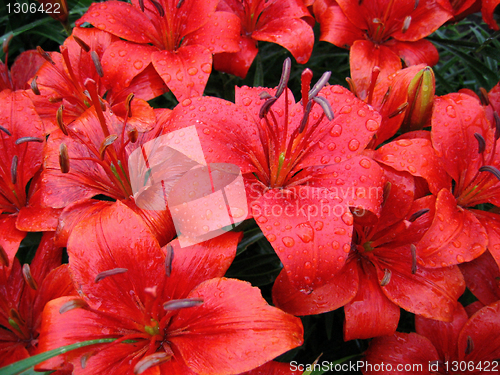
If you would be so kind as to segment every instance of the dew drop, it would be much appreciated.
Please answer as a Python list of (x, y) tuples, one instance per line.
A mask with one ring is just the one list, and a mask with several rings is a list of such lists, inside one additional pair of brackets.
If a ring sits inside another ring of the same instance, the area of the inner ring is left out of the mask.
[(343, 222), (347, 225), (353, 225), (353, 215), (349, 212), (345, 212), (341, 217)]
[(330, 131), (330, 135), (333, 137), (339, 137), (342, 133), (342, 128), (341, 126), (337, 124), (338, 125), (334, 125)]
[(351, 112), (352, 111), (352, 107), (348, 105), (345, 106), (344, 106), (340, 109), (339, 113), (342, 114), (347, 114)]
[(125, 50), (121, 50), (118, 52), (119, 56), (124, 57), (127, 53), (127, 51)]
[(211, 132), (209, 128), (204, 128), (203, 131), (204, 134), (209, 135)]
[(454, 107), (450, 105), (446, 107), (446, 112), (448, 116), (452, 118), (456, 118), (456, 112)]
[(268, 241), (271, 242), (275, 241), (276, 240), (276, 236), (273, 234), (269, 234), (267, 237)]
[(308, 223), (301, 223), (296, 226), (296, 233), (298, 237), (303, 241), (301, 242), (307, 243), (311, 242), (314, 238), (314, 231), (310, 224)]
[(293, 238), (286, 236), (288, 237), (283, 237), (282, 240), (283, 244), (287, 247), (289, 247), (289, 248), (294, 246), (295, 242), (293, 239)]
[(205, 225), (202, 227), (203, 231), (208, 232), (209, 231), (209, 227), (206, 225)]
[(324, 223), (321, 221), (316, 221), (314, 225), (315, 230), (318, 231), (319, 231), (323, 229)]
[(321, 159), (321, 163), (323, 164), (327, 164), (330, 160), (330, 157), (329, 157), (325, 155), (325, 157), (324, 155)]
[(457, 256), (456, 258), (458, 263), (463, 263), (465, 260), (463, 256), (461, 255), (457, 255)]
[(182, 105), (185, 107), (188, 106), (192, 104), (192, 100), (188, 98), (189, 99), (185, 99), (182, 101)]
[(139, 70), (142, 69), (143, 65), (143, 62), (139, 60), (136, 60), (133, 65), (135, 68)]
[(361, 167), (366, 168), (364, 169), (368, 169), (371, 167), (371, 163), (370, 160), (366, 159), (361, 159), (359, 163)]
[(332, 142), (333, 143), (329, 143), (327, 147), (329, 151), (334, 151), (336, 147), (336, 144)]
[(243, 216), (244, 216), (245, 212), (242, 208), (236, 207), (230, 207), (230, 215), (234, 218), (239, 218)]
[(252, 103), (252, 99), (248, 97), (246, 97), (242, 99), (242, 101), (243, 105), (248, 106)]
[(311, 262), (308, 261), (304, 263), (304, 266), (306, 269), (310, 269), (312, 266)]
[(205, 63), (201, 65), (201, 70), (205, 73), (211, 73), (212, 68), (211, 64)]
[(360, 145), (360, 143), (357, 139), (353, 139), (349, 142), (348, 146), (349, 150), (354, 151), (358, 150)]
[(187, 70), (189, 75), (192, 76), (196, 75), (198, 73), (198, 69), (194, 67), (192, 67)]
[(367, 130), (370, 131), (377, 131), (380, 127), (379, 123), (374, 120), (370, 119), (368, 120), (367, 120), (365, 125)]
[(395, 142), (395, 143), (400, 146), (405, 147), (407, 147), (413, 144), (413, 142), (411, 140), (407, 139), (402, 139)]

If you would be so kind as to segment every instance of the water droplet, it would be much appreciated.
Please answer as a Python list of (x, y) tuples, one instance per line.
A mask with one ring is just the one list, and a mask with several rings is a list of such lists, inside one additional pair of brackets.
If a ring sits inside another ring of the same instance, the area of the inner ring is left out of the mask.
[(268, 241), (271, 242), (275, 241), (276, 240), (276, 236), (273, 234), (269, 234), (267, 237)]
[(321, 163), (323, 164), (327, 164), (329, 162), (330, 158), (330, 157), (325, 155), (325, 157), (324, 155), (321, 159)]
[(124, 57), (127, 53), (127, 51), (125, 50), (121, 50), (118, 52), (119, 56)]
[[(334, 229), (334, 233), (338, 235), (344, 235), (346, 234), (346, 230), (343, 228), (341, 227), (339, 227)], [(333, 247), (333, 244), (332, 245)]]
[(334, 151), (336, 147), (336, 144), (332, 142), (333, 143), (329, 143), (327, 147), (329, 151)]
[(349, 212), (345, 212), (341, 217), (345, 224), (351, 226), (349, 225), (353, 225), (353, 215)]
[(339, 113), (342, 114), (347, 114), (351, 112), (352, 111), (352, 107), (348, 105), (345, 106), (344, 106), (340, 109)]
[(455, 108), (451, 105), (450, 105), (446, 107), (446, 112), (448, 116), (452, 118), (456, 118), (456, 113)]
[(417, 171), (417, 169), (413, 166), (408, 166), (408, 169), (410, 173), (415, 174)]
[(458, 263), (463, 263), (465, 260), (463, 256), (461, 255), (457, 255), (456, 260), (457, 258)]
[(411, 140), (407, 139), (404, 139), (396, 141), (396, 144), (400, 146), (405, 147), (412, 145), (414, 143)]
[(283, 237), (282, 240), (283, 243), (286, 247), (290, 247), (289, 248), (294, 246), (295, 242), (293, 239), (293, 238), (286, 236), (287, 237)]
[(235, 207), (230, 207), (230, 215), (234, 218), (239, 218), (245, 215), (245, 210), (241, 209), (243, 208)]
[(212, 216), (213, 214), (211, 210), (207, 209), (206, 212), (205, 216), (207, 217), (205, 218), (209, 220)]
[(310, 224), (308, 223), (301, 223), (296, 226), (296, 233), (299, 238), (305, 243), (307, 243), (311, 242), (314, 238), (314, 231)]
[(380, 128), (380, 124), (374, 120), (370, 119), (368, 120), (367, 120), (365, 125), (367, 130), (370, 131), (376, 131)]
[(310, 269), (312, 266), (311, 262), (308, 261), (304, 263), (304, 266), (306, 269)]
[(209, 231), (209, 227), (206, 225), (205, 225), (202, 227), (203, 231), (208, 232)]
[(185, 99), (182, 101), (182, 105), (185, 107), (191, 105), (192, 102), (191, 99), (187, 98), (189, 99)]
[(360, 117), (365, 117), (366, 115), (366, 111), (363, 109), (359, 109), (358, 112), (357, 112)]
[(198, 73), (198, 69), (194, 67), (192, 67), (188, 69), (188, 74), (192, 76), (196, 75)]
[(212, 68), (211, 64), (205, 63), (201, 65), (201, 70), (205, 73), (211, 73)]
[(452, 241), (453, 246), (457, 248), (460, 248), (461, 246), (461, 242), (457, 240), (453, 240), (455, 241)]
[(133, 65), (134, 65), (135, 68), (139, 70), (143, 67), (143, 62), (139, 60), (136, 60)]
[(341, 126), (337, 124), (338, 125), (334, 125), (330, 131), (330, 135), (333, 137), (339, 137), (342, 133), (342, 128)]
[(316, 221), (314, 225), (315, 230), (318, 231), (319, 231), (323, 229), (324, 223), (321, 221)]
[(348, 146), (349, 150), (354, 151), (358, 150), (359, 146), (360, 146), (360, 142), (356, 139), (352, 139), (349, 143)]
[(209, 135), (211, 132), (209, 128), (204, 128), (203, 131), (204, 134)]
[(370, 160), (366, 159), (361, 159), (359, 163), (361, 167), (366, 168), (364, 169), (368, 169), (371, 167), (371, 163)]

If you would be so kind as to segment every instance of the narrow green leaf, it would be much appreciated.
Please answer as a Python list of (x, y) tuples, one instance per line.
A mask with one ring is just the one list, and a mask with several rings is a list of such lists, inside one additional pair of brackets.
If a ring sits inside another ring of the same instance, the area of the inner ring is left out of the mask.
[(112, 342), (116, 340), (116, 338), (110, 338), (108, 339), (103, 339), (91, 340), (77, 343), (65, 346), (55, 349), (30, 357), (7, 366), (2, 369), (2, 375), (16, 375), (21, 373), (44, 361), (56, 356), (73, 350), (92, 345)]

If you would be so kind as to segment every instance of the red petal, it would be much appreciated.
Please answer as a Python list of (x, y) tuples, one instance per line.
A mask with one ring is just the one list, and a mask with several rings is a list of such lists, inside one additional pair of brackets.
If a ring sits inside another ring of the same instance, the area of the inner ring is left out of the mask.
[(108, 32), (119, 37), (133, 42), (146, 44), (151, 43), (159, 48), (162, 44), (162, 38), (159, 34), (152, 21), (143, 13), (138, 9), (130, 4), (111, 0), (103, 4), (95, 3), (91, 5), (87, 11), (75, 24), (79, 26), (87, 22), (100, 29)]
[[(103, 82), (115, 95), (125, 88), (130, 86), (133, 79), (147, 68), (151, 61), (151, 56), (153, 52), (157, 51), (157, 48), (149, 45), (139, 45), (120, 40), (110, 45), (104, 52), (101, 62), (104, 74)], [(136, 96), (142, 98), (140, 95)], [(143, 98), (147, 100), (148, 98)]]
[(239, 43), (240, 37), (240, 30), (241, 26), (239, 18), (235, 15), (228, 12), (214, 12), (216, 13), (206, 15), (208, 23), (206, 23), (195, 31), (186, 36), (183, 42), (183, 46), (192, 45), (199, 45), (205, 47), (213, 54), (224, 52), (238, 52), (240, 49)]
[[(135, 213), (119, 202), (113, 205), (102, 209), (99, 215), (93, 216), (75, 226), (68, 240), (68, 252), (73, 279), (89, 305), (102, 311), (133, 320), (139, 324), (145, 318), (140, 307), (150, 296), (145, 290), (159, 284), (165, 277), (164, 256), (156, 240), (141, 219)], [(127, 272), (107, 277), (97, 283), (96, 276), (102, 272), (117, 268), (125, 268)], [(143, 265), (137, 268), (138, 262)]]
[(385, 45), (389, 46), (401, 58), (406, 66), (425, 64), (429, 66), (433, 66), (437, 64), (439, 60), (439, 54), (435, 46), (430, 42), (426, 40), (420, 40), (412, 42), (401, 42), (394, 40), (392, 43), (390, 42)]
[[(319, 93), (329, 101), (334, 114), (334, 120), (329, 122), (326, 118), (317, 125), (310, 140), (312, 144), (298, 164), (294, 172), (309, 166), (320, 166), (330, 164), (335, 164), (361, 154), (380, 127), (381, 116), (369, 106), (357, 98), (346, 89), (340, 86), (328, 86)], [(319, 106), (314, 106), (311, 120), (317, 115), (321, 116), (322, 112)], [(300, 117), (295, 115), (297, 126), (300, 122)], [(302, 105), (296, 104), (302, 109)]]
[(458, 184), (455, 188), (459, 193), (470, 184), (478, 172), (479, 168), (484, 164), (483, 155), (478, 153), (479, 148), (477, 139), (475, 138), (474, 133), (481, 135), (486, 141), (486, 148), (484, 152), (484, 156), (488, 155), (491, 151), (494, 135), (485, 113), (478, 101), (467, 95), (454, 93), (435, 99), (432, 118), (432, 141), (435, 149), (445, 170)]
[(497, 23), (494, 17), (493, 17), (496, 7), (500, 4), (500, 0), (483, 0), (482, 3), (482, 14), (484, 22), (487, 23), (490, 28), (494, 30), (499, 30), (500, 28)]
[(493, 257), (499, 268), (500, 266), (500, 215), (497, 213), (480, 210), (471, 209), (470, 211), (472, 212), (485, 228), (488, 235), (488, 249), (490, 253)]
[(145, 100), (138, 98), (134, 98), (130, 103), (130, 109), (128, 110), (124, 101), (122, 101), (112, 106), (111, 110), (120, 118), (124, 119), (128, 116), (126, 126), (127, 130), (135, 129), (139, 132), (147, 132), (156, 126), (156, 117), (153, 108)]
[(169, 336), (169, 340), (178, 348), (187, 365), (197, 373), (239, 373), (250, 370), (269, 361), (281, 354), (302, 344), (303, 340), (303, 328), (299, 319), (268, 305), (261, 296), (260, 290), (243, 281), (227, 279), (213, 279), (200, 284), (187, 298), (202, 298), (204, 302), (201, 306), (180, 310), (173, 319), (169, 328), (173, 332), (180, 330), (181, 334)]
[[(473, 315), (465, 325), (460, 333), (458, 341), (458, 346), (459, 360), (470, 361), (477, 363), (485, 363), (495, 361), (500, 357), (500, 337), (497, 332), (500, 332), (500, 300), (490, 305), (486, 306)], [(473, 344), (473, 349), (469, 354), (465, 354), (470, 340)]]
[[(394, 334), (398, 325), (400, 315), (400, 311), (399, 307), (389, 300), (382, 292), (378, 278), (372, 265), (362, 260), (359, 271), (359, 286), (357, 295), (349, 303), (344, 306), (345, 315), (344, 332), (344, 340), (347, 341), (354, 339), (364, 339), (379, 336)], [(377, 325), (372, 323), (377, 321)]]
[(4, 269), (6, 273), (6, 278), (10, 273), (13, 262), (18, 249), (21, 242), (26, 236), (26, 232), (20, 231), (15, 227), (16, 220), (16, 216), (12, 215), (2, 214), (0, 217), (0, 245), (5, 253), (9, 262), (8, 268), (1, 264), (0, 265), (0, 269)]
[(38, 70), (45, 61), (45, 59), (35, 50), (30, 50), (21, 53), (16, 59), (11, 68), (11, 75), (14, 87), (14, 90), (27, 90), (31, 88), (28, 84), (29, 80), (34, 77)]
[(310, 293), (313, 289), (330, 282), (334, 274), (340, 270), (346, 261), (349, 252), (352, 232), (353, 216), (344, 204), (338, 204), (339, 197), (325, 189), (320, 189), (308, 186), (300, 186), (285, 190), (271, 189), (252, 204), (252, 208), (254, 217), (266, 237), (270, 242), (283, 264), (290, 282), (294, 287), (306, 293)]
[(437, 194), (442, 189), (451, 189), (451, 182), (449, 177), (441, 167), (437, 156), (433, 148), (429, 139), (415, 138), (409, 139), (404, 135), (396, 140), (387, 144), (376, 150), (374, 157), (376, 160), (393, 168), (399, 171), (406, 171), (413, 175), (425, 178), (429, 184), (429, 188), (433, 194)]
[[(371, 341), (369, 349), (365, 353), (368, 364), (373, 366), (363, 371), (364, 375), (375, 375), (380, 374), (380, 365), (384, 364), (384, 370), (391, 364), (392, 368), (391, 375), (411, 375), (430, 374), (429, 368), (429, 364), (440, 359), (436, 350), (432, 344), (427, 338), (414, 333), (397, 333), (388, 337), (379, 337), (375, 338)], [(398, 365), (408, 365), (408, 369), (415, 369), (415, 371), (406, 371), (402, 370), (398, 371)], [(420, 367), (419, 370), (416, 366)]]
[(358, 269), (356, 261), (348, 261), (344, 267), (335, 275), (329, 283), (321, 287), (317, 288), (307, 295), (297, 290), (290, 284), (285, 271), (281, 272), (275, 282), (273, 288), (273, 301), (276, 306), (289, 313), (295, 315), (312, 315), (332, 311), (343, 306), (349, 302), (354, 298), (358, 291), (359, 280), (358, 275)]
[(188, 45), (180, 48), (174, 52), (168, 51), (159, 51), (152, 54), (152, 58), (153, 66), (180, 103), (185, 99), (202, 95), (212, 69), (212, 53), (206, 48), (199, 45)]
[[(132, 333), (138, 333), (129, 329), (132, 328), (120, 320), (98, 312), (91, 311), (85, 308), (75, 308), (61, 314), (59, 309), (71, 301), (80, 298), (72, 297), (62, 297), (49, 302), (44, 309), (42, 324), (38, 347), (40, 353), (78, 342), (103, 338), (119, 337)], [(136, 343), (120, 344), (112, 346), (108, 344), (101, 344), (97, 346), (87, 347), (68, 353), (69, 360), (75, 364), (74, 373), (88, 375), (118, 371), (124, 374), (128, 373), (133, 367), (126, 358), (131, 356), (142, 349), (148, 342), (144, 340), (140, 340)], [(40, 364), (36, 369), (54, 369), (59, 367), (64, 363), (61, 355)], [(90, 355), (86, 363), (85, 369), (82, 368), (80, 360), (81, 356), (88, 353)]]
[(475, 259), (485, 251), (488, 240), (487, 232), (471, 211), (465, 210), (458, 206), (454, 197), (448, 190), (444, 189), (439, 192), (436, 201), (436, 213), (432, 225), (417, 245), (417, 255), (418, 263), (425, 267), (438, 268), (461, 263)]
[(498, 266), (493, 258), (487, 250), (484, 254), (470, 262), (459, 265), (464, 276), (468, 289), (485, 305), (490, 304), (500, 299), (500, 271)]
[(381, 80), (402, 68), (401, 60), (394, 50), (384, 45), (376, 45), (370, 41), (366, 40), (356, 40), (352, 46), (350, 52), (350, 64), (351, 78), (353, 79), (358, 97), (364, 100), (368, 94), (368, 90), (370, 86), (373, 68), (377, 66), (381, 69), (377, 80)]
[(109, 100), (115, 102), (125, 101), (129, 94), (133, 93), (135, 97), (140, 98), (145, 100), (149, 100), (168, 92), (168, 88), (163, 81), (154, 68), (152, 64), (149, 64), (142, 72), (134, 77), (130, 83), (130, 85)]
[[(375, 248), (374, 254), (382, 265), (391, 271), (391, 278), (389, 283), (381, 289), (385, 295), (394, 303), (406, 310), (425, 317), (445, 321), (450, 321), (458, 299), (465, 290), (465, 282), (457, 266), (438, 269), (427, 269), (417, 266), (416, 272), (412, 274), (412, 256), (409, 245), (403, 247), (383, 248)], [(384, 278), (384, 272), (378, 268), (379, 279)]]
[[(309, 59), (311, 55), (314, 42), (314, 34), (310, 25), (305, 21), (301, 19), (280, 18), (276, 18), (256, 30), (252, 34), (252, 38), (261, 41), (276, 43), (287, 49), (300, 64), (305, 64)], [(288, 32), (285, 30), (291, 30)]]
[[(59, 217), (63, 209), (56, 209), (49, 207), (42, 206), (42, 193), (40, 189), (38, 189), (30, 196), (29, 196), (27, 205), (20, 209), (16, 222), (16, 227), (20, 230), (31, 232), (50, 231), (55, 231), (57, 227)], [(35, 183), (34, 179), (31, 181), (31, 188)]]
[(357, 27), (347, 18), (342, 10), (335, 1), (320, 1), (316, 0), (313, 6), (316, 18), (321, 26), (321, 31), (320, 40), (329, 42), (339, 47), (348, 48), (357, 40), (366, 39), (363, 30)]
[(165, 247), (163, 247), (163, 251), (167, 252), (170, 245), (173, 249), (173, 253), (172, 272), (166, 283), (164, 290), (164, 300), (171, 299), (184, 299), (197, 286), (201, 283), (207, 280), (223, 276), (232, 262), (236, 254), (237, 245), (243, 234), (234, 232), (227, 232), (225, 234), (201, 243), (187, 247), (181, 248), (178, 240), (175, 240)]
[[(236, 53), (221, 53), (214, 55), (214, 69), (235, 75), (241, 78), (245, 78), (252, 63), (258, 52), (257, 43), (251, 38), (242, 36), (239, 43), (240, 51)], [(238, 90), (240, 88), (237, 87), (234, 89)]]
[(0, 368), (30, 357), (30, 355), (22, 341), (18, 341), (18, 337), (13, 334), (9, 331), (7, 331), (0, 327)]

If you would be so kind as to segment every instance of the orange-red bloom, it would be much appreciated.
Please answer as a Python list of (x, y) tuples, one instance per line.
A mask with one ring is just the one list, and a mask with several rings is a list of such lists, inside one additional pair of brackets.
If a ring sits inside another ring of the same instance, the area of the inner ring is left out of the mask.
[(259, 290), (242, 281), (222, 278), (233, 259), (240, 234), (232, 232), (198, 245), (181, 248), (176, 240), (162, 249), (156, 240), (141, 220), (121, 203), (105, 209), (101, 215), (80, 223), (72, 232), (68, 245), (69, 260), (73, 279), (81, 298), (70, 297), (53, 300), (44, 310), (40, 349), (44, 351), (84, 340), (103, 338), (117, 338), (114, 343), (97, 345), (90, 349), (82, 349), (41, 365), (40, 368), (55, 368), (65, 361), (74, 364), (74, 374), (183, 374), (201, 373), (206, 374), (237, 373), (248, 371), (301, 344), (302, 340), (302, 326), (299, 319), (268, 305), (261, 296)]

